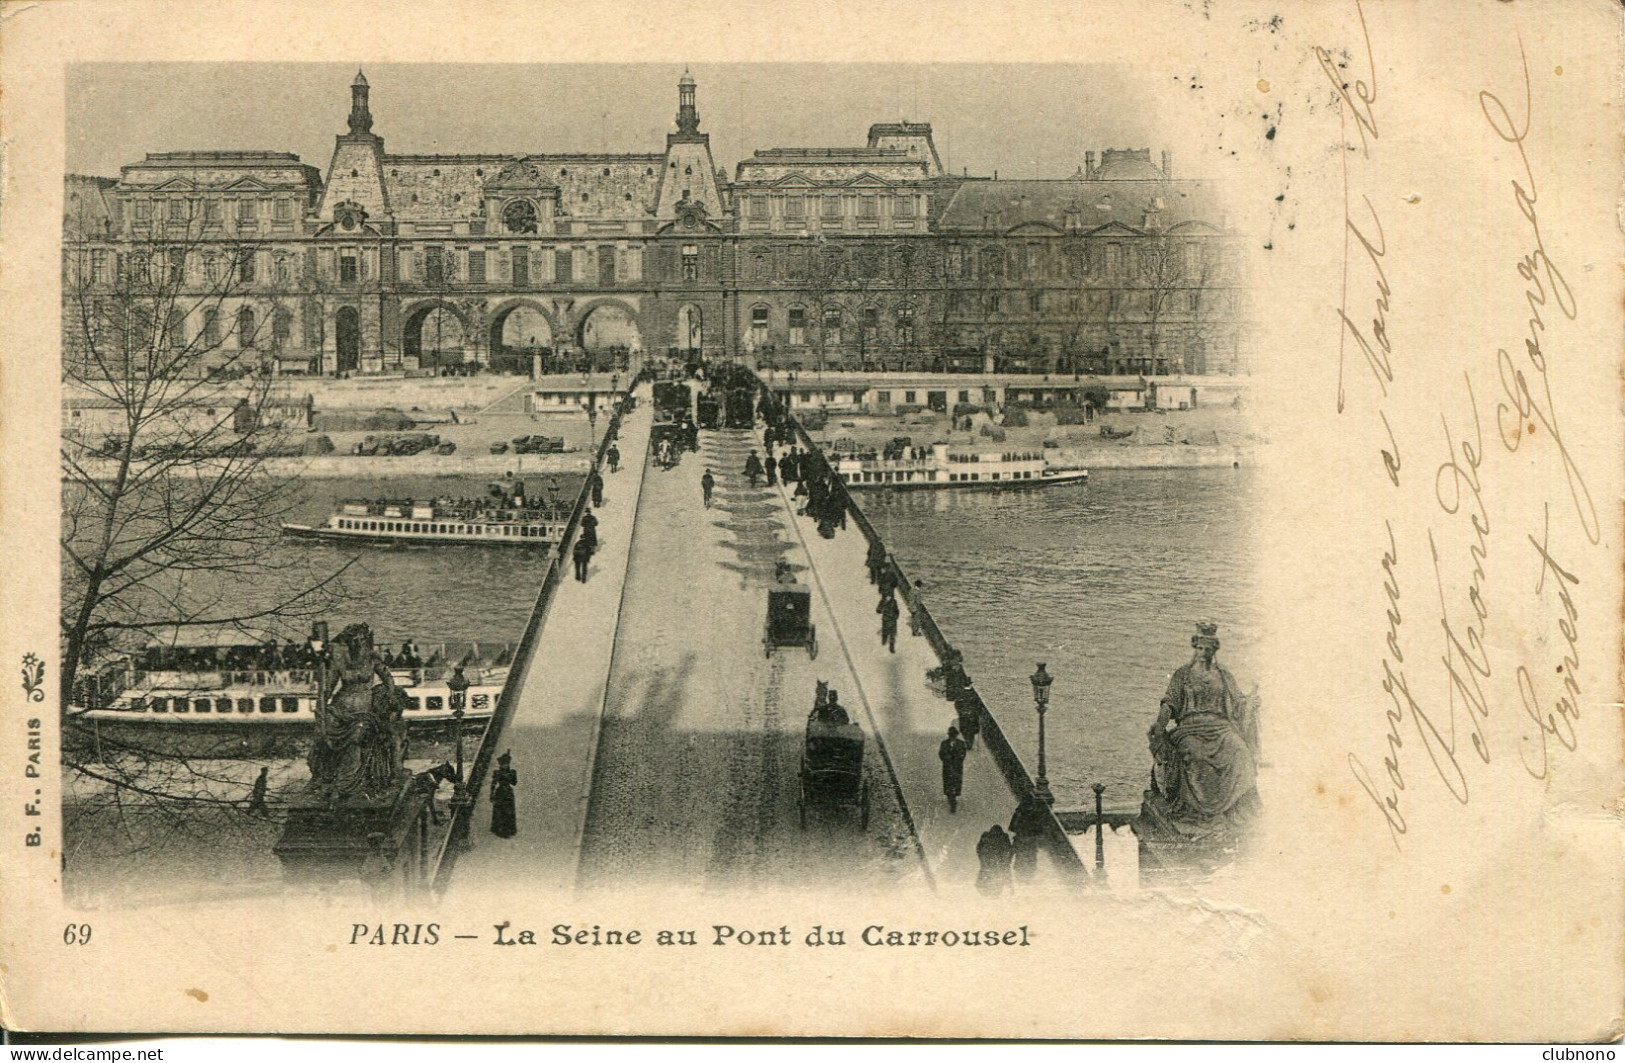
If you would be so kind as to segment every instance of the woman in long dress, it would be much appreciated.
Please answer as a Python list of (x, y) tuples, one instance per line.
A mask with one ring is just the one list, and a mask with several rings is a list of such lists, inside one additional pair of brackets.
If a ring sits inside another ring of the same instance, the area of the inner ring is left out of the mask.
[(517, 834), (517, 823), (514, 787), (518, 780), (517, 774), (511, 767), (511, 755), (506, 752), (498, 758), (499, 767), (492, 777), (491, 801), (492, 805), (491, 830), (497, 837), (510, 838)]

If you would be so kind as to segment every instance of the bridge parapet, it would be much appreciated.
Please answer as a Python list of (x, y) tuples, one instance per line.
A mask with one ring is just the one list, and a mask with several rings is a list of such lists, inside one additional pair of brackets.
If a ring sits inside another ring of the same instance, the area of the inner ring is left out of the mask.
[[(971, 690), (965, 695), (979, 718), (981, 739), (1014, 798), (1018, 801), (1033, 791), (1034, 778), (1009, 741), (993, 712), (977, 691)], [(922, 632), (940, 665), (953, 655), (954, 649), (925, 605), (914, 598), (911, 579), (887, 550), (888, 562), (899, 594), (921, 626)], [(1067, 830), (1052, 809), (1046, 808), (1042, 816), (1044, 847), (1063, 874), (1075, 880), (1088, 878), (1087, 868), (1070, 841)], [(868, 519), (840, 477), (832, 476), (832, 490), (869, 544), (885, 545), (878, 531)], [(792, 412), (784, 410), (802, 446), (827, 465), (829, 458)], [(776, 395), (757, 377), (760, 394), (776, 406), (780, 406)]]

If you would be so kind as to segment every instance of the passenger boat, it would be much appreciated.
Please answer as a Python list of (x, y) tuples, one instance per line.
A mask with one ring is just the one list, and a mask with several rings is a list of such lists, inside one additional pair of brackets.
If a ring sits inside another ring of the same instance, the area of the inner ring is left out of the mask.
[[(139, 652), (105, 656), (77, 686), (66, 716), (81, 741), (107, 740), (193, 756), (297, 755), (307, 749), (316, 719), (318, 670), (309, 647), (237, 628), (163, 629)], [(510, 668), (513, 650), (508, 644), (447, 643), (426, 648), (413, 666), (390, 665), (391, 678), (404, 697), (403, 714), (410, 735), (451, 734), (456, 723), (449, 682), (459, 664), (468, 683), (464, 703), (463, 726), (483, 726), (493, 713)]]
[(831, 454), (832, 464), (844, 483), (851, 489), (1008, 489), (1046, 487), (1086, 483), (1090, 474), (1084, 469), (1066, 469), (1052, 466), (1042, 452), (1006, 452), (992, 453), (951, 451), (945, 442), (925, 447), (890, 448), (885, 452)]
[(569, 509), (554, 503), (528, 504), (522, 495), (515, 498), (463, 500), (442, 498), (432, 500), (352, 499), (341, 501), (323, 526), (283, 523), (282, 533), (295, 538), (358, 542), (377, 545), (464, 545), (554, 548), (560, 540), (568, 523)]

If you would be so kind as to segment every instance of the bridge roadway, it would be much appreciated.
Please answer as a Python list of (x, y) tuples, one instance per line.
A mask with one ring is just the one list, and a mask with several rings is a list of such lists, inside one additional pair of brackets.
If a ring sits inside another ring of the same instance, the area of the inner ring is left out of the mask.
[[(511, 747), (518, 774), (519, 833), (509, 840), (489, 834), (489, 796), (474, 821), (473, 847), (456, 865), (452, 888), (486, 888), (520, 880), (529, 892), (664, 882), (699, 888), (917, 885), (957, 891), (974, 887), (976, 837), (993, 822), (1007, 822), (1016, 801), (984, 749), (971, 752), (959, 813), (948, 813), (935, 751), (954, 712), (925, 686), (924, 672), (937, 662), (923, 639), (911, 636), (904, 616), (895, 655), (879, 645), (875, 590), (867, 581), (864, 538), (855, 524), (823, 541), (809, 518), (795, 515), (783, 486), (749, 488), (741, 471), (760, 434), (741, 430), (702, 431), (700, 450), (666, 471), (644, 458), (652, 416), (646, 400), (622, 425), (623, 470), (609, 476), (599, 532), (602, 544), (585, 585), (568, 579), (560, 589), (500, 748)], [(805, 721), (818, 679), (828, 681), (868, 736), (865, 769), (873, 800), (869, 830), (861, 830), (854, 812), (815, 813), (804, 832), (797, 817), (798, 771)], [(763, 653), (766, 596), (781, 557), (812, 592), (819, 656), (791, 647)], [(703, 507), (700, 480), (706, 467), (718, 478), (713, 508)], [(1046, 857), (1039, 886), (1057, 881)]]

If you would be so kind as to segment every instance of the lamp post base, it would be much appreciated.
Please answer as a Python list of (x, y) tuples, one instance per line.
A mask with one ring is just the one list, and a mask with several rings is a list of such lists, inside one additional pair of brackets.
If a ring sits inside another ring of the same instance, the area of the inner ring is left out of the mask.
[(1048, 805), (1053, 805), (1055, 799), (1048, 783), (1047, 778), (1041, 775), (1035, 781), (1033, 787), (1033, 794), (1036, 799)]

